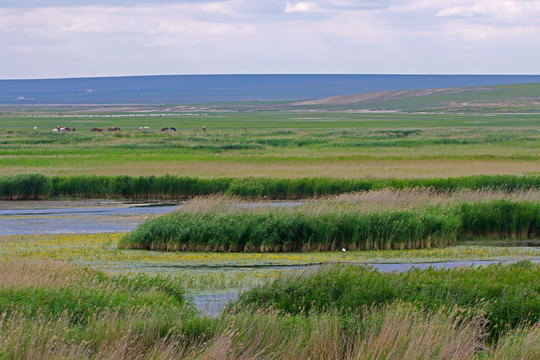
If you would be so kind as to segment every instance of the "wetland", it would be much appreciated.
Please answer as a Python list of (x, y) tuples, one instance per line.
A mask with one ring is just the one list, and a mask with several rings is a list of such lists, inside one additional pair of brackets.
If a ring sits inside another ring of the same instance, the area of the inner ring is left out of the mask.
[[(475, 105), (475, 111), (413, 112), (296, 108), (273, 110), (268, 103), (256, 112), (257, 104), (212, 104), (168, 113), (158, 106), (159, 116), (135, 116), (123, 113), (99, 113), (100, 108), (86, 109), (84, 116), (73, 109), (33, 109), (0, 115), (0, 264), (0, 359), (64, 358), (69, 359), (294, 359), (532, 359), (540, 352), (540, 192), (540, 117), (534, 112), (511, 114)], [(78, 128), (76, 132), (52, 133), (59, 124)], [(91, 133), (93, 128), (122, 127), (120, 132)], [(160, 132), (163, 127), (175, 127), (178, 131)]]

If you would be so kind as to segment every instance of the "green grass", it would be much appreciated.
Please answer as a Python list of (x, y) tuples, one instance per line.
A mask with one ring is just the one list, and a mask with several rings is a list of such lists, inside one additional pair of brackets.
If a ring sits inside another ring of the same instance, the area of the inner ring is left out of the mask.
[[(297, 360), (310, 359), (452, 359), (457, 360), (482, 359), (533, 359), (538, 349), (538, 285), (536, 281), (540, 267), (527, 263), (443, 271), (415, 271), (403, 274), (380, 274), (361, 267), (334, 267), (322, 269), (315, 274), (281, 278), (244, 294), (237, 305), (217, 318), (200, 318), (181, 301), (182, 293), (170, 278), (140, 276), (134, 277), (105, 275), (99, 272), (51, 261), (45, 263), (14, 260), (0, 263), (0, 291), (9, 296), (1, 298), (0, 335), (0, 359), (170, 359), (249, 358)], [(276, 309), (258, 308), (277, 302)], [(292, 311), (280, 308), (282, 304), (291, 304)], [(110, 291), (110, 296), (103, 300), (105, 290)]]
[(219, 207), (200, 210), (183, 210), (146, 221), (119, 242), (120, 247), (138, 249), (196, 251), (269, 252), (328, 251), (344, 249), (361, 250), (386, 249), (407, 249), (446, 246), (460, 240), (475, 237), (534, 239), (540, 237), (540, 202), (494, 200), (487, 202), (477, 202), (431, 206), (407, 209), (394, 208), (363, 211), (357, 207), (331, 202), (286, 209), (267, 209), (263, 211), (252, 211), (240, 208), (228, 209)]
[(301, 199), (355, 192), (386, 189), (427, 188), (437, 191), (448, 191), (488, 189), (497, 189), (507, 191), (514, 191), (540, 188), (540, 176), (477, 176), (453, 178), (413, 179), (367, 179), (353, 180), (334, 178), (311, 178), (289, 179), (259, 178), (221, 178), (209, 179), (189, 177), (167, 176), (60, 176), (48, 177), (38, 174), (30, 174), (0, 177), (0, 200), (36, 200), (62, 198), (77, 198), (81, 199), (102, 198), (163, 199), (185, 199), (198, 196), (222, 194), (250, 199)]
[[(209, 178), (216, 177), (249, 177), (258, 176), (288, 178), (323, 176), (345, 178), (380, 177), (447, 177), (480, 174), (535, 174), (539, 172), (540, 120), (538, 115), (491, 114), (487, 115), (423, 114), (364, 114), (329, 112), (276, 112), (220, 112), (194, 117), (102, 117), (88, 118), (0, 116), (0, 167), (4, 174), (39, 173), (49, 175), (163, 175), (169, 173), (174, 175)], [(121, 126), (122, 133), (90, 133), (90, 127)], [(77, 127), (77, 132), (60, 134), (50, 132), (60, 123)], [(179, 130), (175, 133), (160, 133), (162, 126), (174, 126)], [(195, 133), (193, 129), (205, 125), (208, 131)], [(144, 132), (136, 129), (147, 124), (152, 130)], [(33, 125), (39, 125), (40, 131), (31, 131)]]
[(390, 304), (398, 300), (413, 303), (423, 307), (434, 309), (444, 306), (448, 309), (455, 306), (475, 312), (485, 312), (489, 322), (487, 326), (492, 336), (496, 337), (508, 330), (526, 322), (535, 323), (540, 320), (540, 285), (537, 281), (540, 275), (540, 266), (525, 262), (507, 266), (495, 265), (486, 267), (443, 270), (420, 270), (403, 273), (380, 273), (361, 266), (339, 266), (323, 268), (314, 273), (295, 277), (282, 277), (270, 284), (257, 287), (241, 295), (235, 307), (242, 308), (250, 307), (256, 309), (274, 308), (285, 314), (308, 314), (312, 312), (325, 312), (334, 308), (346, 315), (359, 309), (373, 305)]
[[(182, 314), (176, 310), (185, 305), (184, 288), (178, 280), (171, 277), (149, 276), (138, 274), (134, 276), (123, 275), (109, 276), (97, 271), (77, 268), (65, 265), (73, 273), (69, 275), (70, 281), (64, 284), (54, 277), (59, 275), (66, 276), (65, 268), (59, 267), (58, 272), (50, 277), (44, 275), (43, 284), (38, 286), (29, 286), (15, 283), (10, 286), (0, 286), (0, 313), (9, 314), (13, 313), (22, 314), (28, 317), (41, 316), (53, 318), (66, 314), (66, 319), (75, 324), (85, 323), (90, 318), (98, 316), (104, 312), (113, 311), (118, 315), (124, 315), (140, 309), (170, 313), (176, 312), (178, 317)], [(43, 275), (34, 272), (30, 275), (37, 279)], [(35, 265), (43, 271), (47, 272), (43, 265)], [(24, 271), (15, 264), (15, 271)], [(4, 271), (9, 267), (4, 265)]]

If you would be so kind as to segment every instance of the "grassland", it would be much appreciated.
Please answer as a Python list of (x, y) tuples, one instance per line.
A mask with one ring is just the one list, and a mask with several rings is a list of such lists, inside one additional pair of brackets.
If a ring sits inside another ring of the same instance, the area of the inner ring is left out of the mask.
[[(297, 178), (302, 177), (361, 178), (427, 178), (465, 176), (480, 174), (504, 174), (535, 175), (539, 173), (540, 120), (537, 114), (369, 114), (338, 112), (277, 112), (213, 112), (197, 116), (108, 117), (100, 116), (87, 118), (39, 116), (40, 117), (0, 115), (0, 167), (3, 176), (25, 173), (39, 173), (47, 175), (162, 175), (166, 174), (206, 178), (235, 177)], [(122, 128), (121, 133), (90, 133), (90, 127), (106, 128), (117, 125)], [(78, 128), (75, 133), (52, 133), (51, 129), (61, 124)], [(173, 126), (179, 130), (174, 133), (161, 133), (160, 128)], [(137, 130), (141, 126), (150, 126), (151, 130), (146, 132)], [(38, 126), (38, 131), (31, 131), (33, 126)], [(202, 126), (206, 126), (207, 132), (202, 132)]]

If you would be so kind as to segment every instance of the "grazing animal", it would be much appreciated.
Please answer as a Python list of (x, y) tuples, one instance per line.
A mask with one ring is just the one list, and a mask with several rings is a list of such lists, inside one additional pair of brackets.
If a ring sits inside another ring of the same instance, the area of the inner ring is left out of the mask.
[(34, 125), (33, 130), (38, 130), (38, 128), (39, 127), (35, 126)]
[(143, 130), (143, 127), (139, 127), (139, 130)]
[(76, 130), (76, 128), (72, 128), (72, 130), (70, 131), (75, 132)]
[(144, 130), (149, 130), (150, 128), (148, 126), (144, 126), (143, 129)]
[(59, 132), (59, 129), (57, 128), (52, 129), (53, 132)]
[(169, 130), (177, 132), (175, 131), (177, 131), (176, 128), (172, 127), (170, 127)]
[(169, 128), (167, 127), (165, 127), (161, 129), (161, 132), (164, 132), (169, 130)]
[(200, 130), (197, 128), (195, 128), (194, 131), (197, 132)]
[(99, 128), (95, 130), (98, 132), (102, 132), (105, 130), (103, 128)]
[(120, 127), (112, 127), (108, 128), (109, 133), (110, 132), (113, 132), (120, 131)]
[(247, 128), (245, 127), (243, 128), (244, 132), (247, 132)]
[(203, 132), (206, 132), (206, 128), (207, 127), (203, 126), (202, 127)]

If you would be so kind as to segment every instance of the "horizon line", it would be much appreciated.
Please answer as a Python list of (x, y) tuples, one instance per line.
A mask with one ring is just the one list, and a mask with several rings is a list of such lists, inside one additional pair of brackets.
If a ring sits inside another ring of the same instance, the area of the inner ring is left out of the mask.
[(341, 76), (339, 75), (346, 76), (540, 76), (540, 74), (531, 74), (485, 73), (199, 73), (197, 74), (173, 74), (119, 75), (80, 76), (29, 78), (1, 78), (0, 81), (10, 81), (63, 80), (99, 79), (112, 78), (132, 78), (155, 77), (195, 76)]

